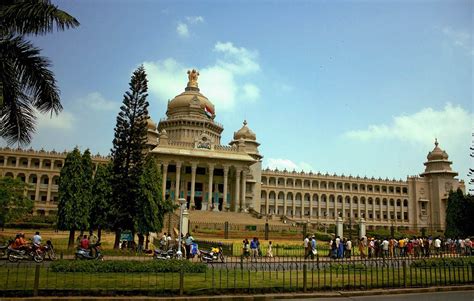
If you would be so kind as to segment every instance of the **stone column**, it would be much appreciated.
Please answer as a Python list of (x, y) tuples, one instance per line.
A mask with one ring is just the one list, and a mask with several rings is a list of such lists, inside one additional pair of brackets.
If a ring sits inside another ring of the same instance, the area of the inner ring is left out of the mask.
[(340, 237), (342, 241), (343, 235), (343, 221), (341, 217), (337, 217), (336, 222), (336, 235)]
[(287, 201), (286, 203), (287, 198), (287, 194), (285, 193), (284, 193), (283, 206), (283, 215), (286, 216), (287, 212)]
[(228, 196), (227, 198), (228, 190), (228, 175), (229, 167), (225, 165), (223, 169), (224, 173), (223, 178), (224, 176), (224, 181), (223, 186), (224, 184), (223, 191), (223, 195), (224, 193), (223, 200), (223, 209), (224, 211), (224, 207), (227, 211), (230, 209), (230, 204), (228, 201)]
[(213, 192), (213, 178), (214, 166), (213, 164), (209, 164), (209, 171), (208, 190), (208, 210), (211, 210), (212, 206)]
[(321, 195), (318, 195), (317, 210), (317, 214), (318, 220), (321, 219)]
[(372, 199), (372, 221), (375, 221), (376, 219), (375, 208), (375, 203), (376, 205), (375, 200), (376, 199)]
[(343, 219), (346, 218), (345, 205), (345, 200), (341, 195), (342, 201), (342, 210), (341, 208), (342, 213), (342, 217)]
[(182, 232), (184, 236), (189, 232), (189, 213), (187, 209), (184, 209), (183, 212), (182, 228)]
[(352, 203), (353, 205), (353, 200), (351, 196), (349, 196), (350, 204), (349, 203), (350, 207), (349, 205), (350, 213), (349, 218), (353, 218), (353, 207)]
[(359, 222), (359, 238), (364, 237), (366, 234), (366, 224), (365, 219), (361, 218)]
[(197, 164), (196, 162), (192, 162), (191, 171), (192, 169), (191, 181), (191, 185), (190, 202), (190, 207), (194, 205), (195, 205), (195, 184), (196, 174)]
[(162, 188), (162, 200), (165, 200), (166, 196), (166, 192), (167, 174), (168, 164), (167, 162), (163, 162), (163, 167)]
[(48, 179), (47, 194), (47, 202), (50, 202), (51, 200), (51, 195), (52, 185), (53, 179), (49, 177), (49, 176), (48, 174)]
[(240, 177), (241, 169), (236, 169), (236, 175), (235, 190), (234, 207), (234, 211), (237, 212), (238, 212), (239, 208), (240, 198)]
[(242, 172), (242, 184), (241, 190), (242, 188), (242, 194), (240, 202), (240, 210), (242, 210), (246, 209), (246, 177), (247, 173), (244, 169)]
[[(313, 199), (311, 195), (310, 194), (309, 204), (310, 208), (309, 206), (309, 218), (311, 219), (313, 216)], [(311, 186), (311, 183), (310, 184)]]
[(176, 172), (175, 189), (175, 201), (178, 202), (178, 200), (180, 197), (180, 175), (182, 163), (181, 162), (177, 162), (176, 165)]

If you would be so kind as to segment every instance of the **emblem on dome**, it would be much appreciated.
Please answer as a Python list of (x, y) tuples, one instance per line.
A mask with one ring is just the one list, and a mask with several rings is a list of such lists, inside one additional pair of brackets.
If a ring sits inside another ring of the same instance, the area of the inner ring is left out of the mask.
[(188, 77), (188, 81), (189, 79), (187, 86), (189, 87), (193, 87), (197, 88), (198, 86), (198, 82), (199, 73), (197, 70), (193, 69), (187, 71)]
[(211, 150), (212, 148), (212, 142), (211, 137), (205, 134), (202, 134), (195, 142), (195, 148), (200, 149), (204, 149)]

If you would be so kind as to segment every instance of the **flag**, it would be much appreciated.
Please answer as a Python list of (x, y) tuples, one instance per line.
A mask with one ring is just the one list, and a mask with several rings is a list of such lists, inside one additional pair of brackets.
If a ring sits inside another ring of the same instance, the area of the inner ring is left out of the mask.
[(206, 115), (210, 118), (213, 116), (213, 111), (210, 107), (206, 106), (205, 105), (204, 110)]

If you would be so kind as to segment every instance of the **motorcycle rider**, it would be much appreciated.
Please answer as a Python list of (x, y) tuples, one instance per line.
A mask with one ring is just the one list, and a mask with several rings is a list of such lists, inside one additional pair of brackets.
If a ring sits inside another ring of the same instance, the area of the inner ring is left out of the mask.
[(40, 232), (38, 231), (36, 231), (34, 236), (33, 237), (32, 241), (34, 245), (38, 247), (39, 246), (40, 246), (42, 241), (42, 237), (40, 236)]
[(194, 242), (194, 238), (189, 234), (191, 233), (187, 233), (186, 235), (185, 242), (186, 256), (188, 260), (191, 256), (191, 246), (193, 243)]
[(90, 246), (90, 242), (87, 236), (88, 235), (84, 235), (80, 242), (80, 248), (84, 249), (85, 251), (89, 251)]
[(25, 248), (27, 244), (26, 240), (24, 238), (24, 234), (22, 233), (18, 233), (11, 247), (14, 249), (19, 250)]

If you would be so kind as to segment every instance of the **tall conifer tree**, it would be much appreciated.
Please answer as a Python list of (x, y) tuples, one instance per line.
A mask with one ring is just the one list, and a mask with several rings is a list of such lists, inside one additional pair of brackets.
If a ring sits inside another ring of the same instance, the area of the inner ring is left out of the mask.
[(110, 209), (110, 201), (112, 197), (111, 180), (111, 164), (104, 165), (100, 164), (97, 168), (93, 181), (92, 188), (92, 202), (90, 212), (90, 230), (98, 229), (98, 239), (101, 240), (101, 230), (107, 227), (107, 223), (108, 213)]
[(77, 146), (73, 151), (67, 154), (64, 165), (60, 172), (59, 187), (58, 220), (57, 225), (59, 230), (70, 230), (68, 247), (73, 246), (74, 242), (75, 231), (88, 229), (89, 209), (90, 204), (84, 195), (85, 190), (84, 177), (83, 159)]
[(129, 87), (131, 89), (124, 94), (123, 104), (117, 118), (113, 143), (113, 147), (111, 151), (113, 165), (112, 170), (113, 175), (112, 180), (112, 197), (111, 212), (114, 220), (112, 226), (116, 233), (114, 248), (118, 248), (118, 246), (121, 230), (130, 230), (135, 233), (135, 224), (134, 219), (137, 215), (136, 210), (140, 187), (139, 183), (146, 149), (146, 135), (147, 133), (146, 122), (148, 116), (147, 87), (146, 73), (142, 65), (133, 73)]

